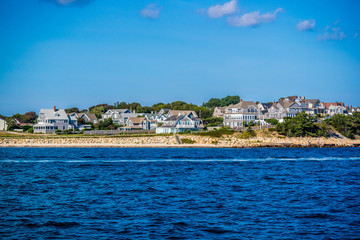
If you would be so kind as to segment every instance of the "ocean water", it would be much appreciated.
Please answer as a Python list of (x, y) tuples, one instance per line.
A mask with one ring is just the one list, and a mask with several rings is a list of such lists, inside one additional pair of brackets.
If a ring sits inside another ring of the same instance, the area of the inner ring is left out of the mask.
[(0, 148), (0, 239), (356, 239), (360, 239), (360, 148), (316, 148), (298, 149), (294, 148), (258, 149), (205, 149), (99, 148)]

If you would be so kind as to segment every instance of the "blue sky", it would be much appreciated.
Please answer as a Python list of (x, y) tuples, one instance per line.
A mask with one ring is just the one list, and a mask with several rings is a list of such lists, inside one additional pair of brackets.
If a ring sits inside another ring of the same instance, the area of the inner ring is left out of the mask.
[(224, 1), (204, 0), (200, 1), (180, 0), (139, 1), (135, 0), (0, 0), (0, 114), (8, 115), (49, 108), (55, 105), (60, 108), (76, 107), (83, 108), (102, 103), (112, 104), (117, 101), (139, 102), (143, 105), (180, 100), (200, 104), (212, 97), (222, 97), (228, 95), (238, 95), (247, 100), (272, 101), (287, 95), (304, 95), (308, 98), (319, 98), (324, 101), (343, 101), (348, 104), (360, 106), (360, 20), (359, 14), (360, 2), (355, 0), (330, 1), (326, 0), (309, 1), (287, 0), (228, 0)]

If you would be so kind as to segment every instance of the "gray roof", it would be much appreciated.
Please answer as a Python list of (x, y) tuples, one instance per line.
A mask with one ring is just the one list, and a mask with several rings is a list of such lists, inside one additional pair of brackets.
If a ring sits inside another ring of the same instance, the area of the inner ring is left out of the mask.
[[(291, 102), (293, 101), (288, 102), (284, 102), (282, 101), (278, 103), (284, 108), (290, 108), (292, 105), (296, 104), (299, 105), (295, 102)], [(300, 105), (299, 107), (301, 107)]]
[(257, 104), (253, 101), (243, 101), (234, 105), (229, 106), (226, 108), (234, 108), (243, 109), (247, 109), (252, 105), (256, 108), (257, 108)]
[(40, 114), (43, 113), (45, 114), (45, 118), (48, 119), (62, 119), (67, 120), (68, 118), (68, 117), (64, 109), (56, 109), (56, 111), (53, 110), (55, 109), (41, 109), (40, 112)]
[(95, 114), (91, 113), (86, 113), (85, 115), (92, 121), (97, 120), (97, 118)]

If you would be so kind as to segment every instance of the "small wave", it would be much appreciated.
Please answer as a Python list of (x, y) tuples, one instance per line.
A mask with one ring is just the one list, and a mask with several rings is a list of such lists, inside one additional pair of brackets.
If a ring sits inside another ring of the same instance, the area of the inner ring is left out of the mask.
[(42, 225), (45, 226), (51, 226), (63, 228), (70, 228), (76, 226), (80, 226), (80, 224), (76, 222), (59, 222), (53, 221), (49, 221), (46, 223)]
[(46, 159), (48, 160), (40, 159), (42, 160), (36, 159), (31, 160), (25, 159), (6, 159), (0, 160), (0, 162), (7, 163), (96, 163), (123, 163), (121, 162), (128, 163), (136, 163), (159, 162), (247, 162), (251, 161), (255, 162), (268, 161), (340, 161), (344, 160), (359, 161), (360, 157), (329, 157), (315, 158), (311, 157), (307, 158), (253, 158), (231, 159), (216, 158), (212, 159), (210, 158), (200, 159), (100, 159), (95, 157), (92, 159), (82, 159), (72, 160), (74, 159), (69, 160), (65, 159), (61, 160), (57, 159)]
[(308, 214), (300, 216), (295, 217), (297, 218), (312, 219), (330, 219), (334, 217), (328, 214), (316, 213), (314, 214)]

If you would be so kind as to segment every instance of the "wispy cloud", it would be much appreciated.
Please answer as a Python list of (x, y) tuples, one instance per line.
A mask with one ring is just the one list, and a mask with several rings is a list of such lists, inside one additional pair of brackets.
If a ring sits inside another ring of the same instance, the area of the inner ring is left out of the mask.
[(141, 13), (139, 14), (145, 18), (155, 19), (158, 18), (161, 10), (161, 7), (157, 7), (157, 4), (150, 4), (140, 12)]
[(308, 19), (310, 20), (305, 20), (298, 23), (297, 26), (298, 31), (310, 31), (314, 30), (315, 24), (315, 20), (313, 19)]
[(42, 0), (40, 1), (48, 2), (61, 6), (83, 6), (88, 4), (94, 0)]
[(272, 22), (277, 18), (277, 14), (283, 11), (283, 9), (282, 8), (278, 8), (272, 13), (270, 13), (260, 14), (260, 11), (258, 11), (247, 13), (241, 16), (228, 17), (228, 21), (229, 25), (233, 26), (242, 27), (256, 27), (264, 23), (267, 23)]
[(210, 7), (207, 11), (207, 15), (211, 18), (218, 18), (235, 13), (237, 9), (237, 0), (232, 0), (222, 5), (220, 4), (213, 6)]
[(343, 31), (340, 27), (333, 27), (327, 26), (325, 29), (323, 34), (318, 36), (318, 39), (322, 41), (333, 40), (342, 40), (347, 37)]

